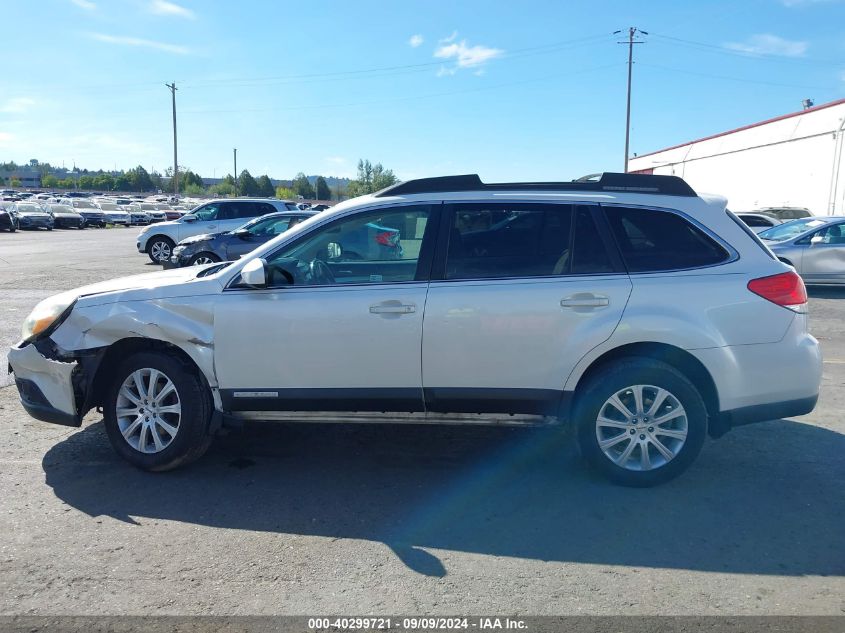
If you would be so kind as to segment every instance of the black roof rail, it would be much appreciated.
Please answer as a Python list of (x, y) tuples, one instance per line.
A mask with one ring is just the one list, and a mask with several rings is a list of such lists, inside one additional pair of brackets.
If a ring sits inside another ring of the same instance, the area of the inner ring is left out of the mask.
[(516, 190), (527, 191), (573, 191), (622, 192), (696, 197), (696, 193), (682, 178), (675, 176), (605, 172), (569, 182), (527, 182), (505, 183), (483, 183), (477, 174), (424, 178), (398, 183), (375, 193), (375, 197), (447, 192)]

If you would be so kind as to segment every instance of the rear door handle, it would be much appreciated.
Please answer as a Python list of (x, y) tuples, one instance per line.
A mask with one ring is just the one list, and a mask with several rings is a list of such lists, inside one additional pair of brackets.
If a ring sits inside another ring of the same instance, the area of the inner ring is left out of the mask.
[(415, 305), (411, 304), (377, 304), (369, 307), (369, 312), (372, 314), (409, 314), (415, 312)]
[(585, 296), (574, 296), (565, 298), (561, 300), (560, 305), (566, 308), (591, 307), (604, 307), (609, 305), (609, 298), (605, 296), (589, 295)]

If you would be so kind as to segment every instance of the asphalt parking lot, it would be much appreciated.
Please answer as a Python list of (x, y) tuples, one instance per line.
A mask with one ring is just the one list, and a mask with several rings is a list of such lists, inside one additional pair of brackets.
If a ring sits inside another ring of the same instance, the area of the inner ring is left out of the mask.
[[(434, 428), (259, 424), (217, 440), (207, 456), (189, 469), (163, 474), (145, 474), (125, 464), (110, 450), (99, 415), (90, 414), (81, 430), (32, 421), (20, 407), (14, 387), (0, 388), (0, 593), (0, 614), (467, 614), (488, 612), (530, 614), (845, 614), (845, 417), (845, 289), (811, 292), (811, 326), (826, 354), (821, 404), (812, 415), (739, 428), (718, 441), (708, 441), (696, 464), (682, 477), (659, 488), (641, 490), (612, 487), (583, 467), (570, 440), (546, 430), (444, 427)], [(138, 229), (0, 233), (0, 354), (18, 338), (20, 323), (37, 300), (65, 289), (115, 276), (158, 270), (133, 248)], [(0, 381), (7, 386), (4, 358)]]

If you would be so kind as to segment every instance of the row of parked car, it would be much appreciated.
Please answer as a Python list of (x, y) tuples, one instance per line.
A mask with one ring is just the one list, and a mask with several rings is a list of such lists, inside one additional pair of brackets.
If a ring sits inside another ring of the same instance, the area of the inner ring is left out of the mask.
[(123, 197), (86, 197), (44, 193), (40, 194), (5, 194), (0, 199), (0, 228), (13, 232), (19, 229), (37, 229), (70, 228), (81, 229), (92, 227), (148, 225), (152, 223), (177, 219), (190, 210), (189, 206), (181, 204), (172, 205), (164, 200), (139, 199)]

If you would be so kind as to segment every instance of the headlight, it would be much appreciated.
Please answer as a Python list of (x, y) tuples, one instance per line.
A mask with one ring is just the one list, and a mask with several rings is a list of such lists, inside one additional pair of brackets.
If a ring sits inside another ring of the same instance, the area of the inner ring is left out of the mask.
[(187, 248), (183, 245), (179, 245), (174, 248), (172, 252), (173, 255), (181, 255), (186, 249)]
[(45, 299), (36, 306), (25, 320), (22, 327), (22, 336), (25, 341), (30, 341), (49, 331), (58, 327), (70, 312), (77, 298), (72, 294), (64, 293)]

